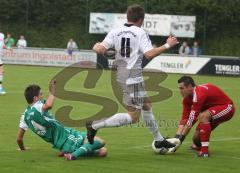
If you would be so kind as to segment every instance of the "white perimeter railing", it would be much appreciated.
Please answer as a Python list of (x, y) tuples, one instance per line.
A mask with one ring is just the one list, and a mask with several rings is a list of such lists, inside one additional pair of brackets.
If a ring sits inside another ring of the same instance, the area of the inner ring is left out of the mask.
[[(209, 55), (202, 55), (198, 57), (190, 56), (182, 56), (175, 54), (163, 54), (155, 58), (146, 65), (145, 70), (160, 70), (169, 73), (197, 74), (213, 74), (236, 75), (240, 75), (240, 57), (213, 56)], [(75, 50), (71, 56), (66, 49), (48, 48), (30, 48), (20, 49), (14, 48), (12, 49), (4, 49), (4, 54), (2, 59), (4, 64), (13, 64), (28, 65), (51, 66), (65, 67), (77, 63), (84, 66), (80, 67), (92, 68), (96, 68), (97, 60), (97, 54), (90, 50)], [(111, 67), (115, 60), (109, 60), (109, 66)]]

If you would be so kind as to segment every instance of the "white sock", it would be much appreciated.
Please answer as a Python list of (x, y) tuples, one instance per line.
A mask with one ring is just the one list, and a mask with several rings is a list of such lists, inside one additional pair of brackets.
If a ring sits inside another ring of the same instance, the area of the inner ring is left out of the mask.
[(145, 122), (147, 127), (151, 132), (153, 135), (155, 141), (163, 141), (164, 139), (162, 135), (160, 133), (158, 129), (158, 126), (156, 121), (152, 112), (152, 110), (147, 111), (143, 110), (142, 111), (143, 118)]
[(108, 127), (117, 127), (129, 124), (133, 121), (132, 120), (131, 116), (127, 113), (119, 113), (115, 114), (109, 118), (108, 118), (104, 120), (93, 122), (93, 126), (92, 124), (93, 129), (98, 130), (99, 128)]

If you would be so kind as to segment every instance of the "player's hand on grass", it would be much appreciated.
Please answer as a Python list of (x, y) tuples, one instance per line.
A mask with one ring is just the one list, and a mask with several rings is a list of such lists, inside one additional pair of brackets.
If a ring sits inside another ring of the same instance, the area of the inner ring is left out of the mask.
[(170, 36), (169, 36), (166, 42), (167, 45), (168, 43), (170, 49), (172, 47), (179, 43), (176, 37)]
[(64, 156), (65, 160), (69, 160), (68, 161), (72, 160), (76, 160), (76, 157), (75, 157), (70, 153), (66, 154), (64, 154)]
[(56, 89), (56, 83), (57, 83), (55, 79), (54, 79), (50, 81), (49, 86), (49, 90), (52, 95), (55, 95)]
[(58, 157), (64, 157), (65, 153), (66, 152), (60, 151), (62, 152), (58, 153)]

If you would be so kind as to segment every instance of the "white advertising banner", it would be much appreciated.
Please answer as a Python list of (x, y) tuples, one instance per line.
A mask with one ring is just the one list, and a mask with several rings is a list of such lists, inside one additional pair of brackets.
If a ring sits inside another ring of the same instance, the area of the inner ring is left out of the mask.
[(171, 31), (170, 31), (172, 35), (176, 36), (185, 37), (191, 37), (191, 38), (195, 37), (195, 27), (196, 17), (194, 16), (182, 16), (172, 15), (171, 22)]
[(174, 73), (193, 74), (197, 74), (201, 69), (204, 66), (208, 63), (211, 58), (207, 58), (191, 57), (170, 56), (158, 56), (148, 63), (144, 69), (149, 70), (160, 70), (167, 73)]
[(73, 54), (71, 57), (63, 48), (62, 52), (61, 50), (51, 50), (31, 49), (13, 49), (9, 50), (5, 49), (4, 54), (2, 59), (4, 64), (16, 64), (31, 65), (52, 66), (63, 66), (63, 67), (71, 65), (78, 62), (82, 63), (83, 66), (89, 67), (96, 68), (96, 64), (97, 60), (96, 55), (95, 53), (91, 51), (86, 52), (88, 51), (78, 52), (80, 51), (73, 52)]
[(121, 26), (128, 21), (126, 19), (126, 14), (118, 13), (90, 13), (90, 20), (89, 29), (89, 33), (108, 33), (111, 29), (120, 27)]
[(170, 35), (171, 23), (171, 16), (169, 15), (150, 14), (149, 14), (146, 14), (145, 17), (143, 25), (144, 30), (146, 30), (149, 35), (155, 35), (168, 36)]
[[(195, 33), (195, 27), (196, 17), (194, 16), (184, 16), (172, 15), (152, 14), (146, 14), (144, 19), (143, 28), (151, 35), (167, 36), (171, 34), (178, 37), (194, 37)], [(128, 21), (126, 19), (126, 14), (120, 13), (91, 13), (90, 16), (89, 33), (108, 33), (111, 29), (120, 27), (121, 26)]]

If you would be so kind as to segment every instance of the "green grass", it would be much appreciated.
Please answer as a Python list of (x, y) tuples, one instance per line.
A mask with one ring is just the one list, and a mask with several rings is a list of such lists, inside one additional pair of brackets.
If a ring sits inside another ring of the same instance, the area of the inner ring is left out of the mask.
[[(5, 65), (5, 79), (4, 83), (8, 94), (4, 96), (0, 96), (0, 128), (1, 132), (0, 141), (0, 154), (1, 158), (0, 165), (0, 173), (9, 172), (40, 173), (51, 172), (65, 173), (78, 172), (131, 172), (178, 172), (216, 172), (220, 173), (225, 172), (239, 172), (240, 166), (240, 152), (239, 147), (240, 143), (239, 112), (239, 103), (240, 83), (239, 78), (229, 77), (193, 76), (197, 83), (205, 83), (210, 82), (222, 87), (234, 101), (236, 106), (236, 110), (235, 117), (230, 121), (218, 127), (211, 136), (211, 157), (207, 159), (196, 158), (194, 153), (187, 150), (191, 141), (192, 132), (176, 154), (163, 156), (154, 154), (150, 146), (153, 137), (145, 127), (127, 127), (102, 129), (97, 134), (106, 140), (109, 154), (107, 158), (85, 158), (72, 162), (68, 162), (56, 156), (58, 152), (52, 149), (50, 145), (42, 140), (30, 131), (26, 132), (25, 141), (26, 146), (30, 147), (30, 151), (22, 152), (17, 151), (16, 138), (19, 120), (21, 113), (26, 109), (26, 104), (23, 95), (23, 90), (28, 84), (35, 83), (41, 85), (46, 97), (48, 90), (48, 81), (55, 75), (63, 69), (59, 68)], [(181, 75), (170, 74), (167, 78), (161, 85), (170, 89), (173, 91), (173, 96), (167, 100), (153, 104), (153, 110), (156, 116), (168, 122), (177, 121), (181, 114), (181, 98), (178, 93), (176, 86), (176, 81)], [(110, 81), (110, 74), (107, 70), (102, 76), (94, 89), (83, 89), (83, 82), (87, 73), (80, 74), (73, 77), (66, 85), (65, 89), (77, 92), (84, 92), (106, 97), (115, 100)], [(75, 120), (79, 120), (90, 116), (99, 111), (101, 107), (97, 105), (86, 103), (61, 99), (56, 99), (55, 105), (53, 113), (59, 108), (65, 105), (72, 105), (73, 109), (70, 117)], [(175, 134), (176, 127), (162, 123), (160, 129), (162, 134), (172, 136)], [(119, 105), (119, 111), (124, 111), (123, 107)], [(85, 130), (81, 127), (75, 127), (80, 130)]]

